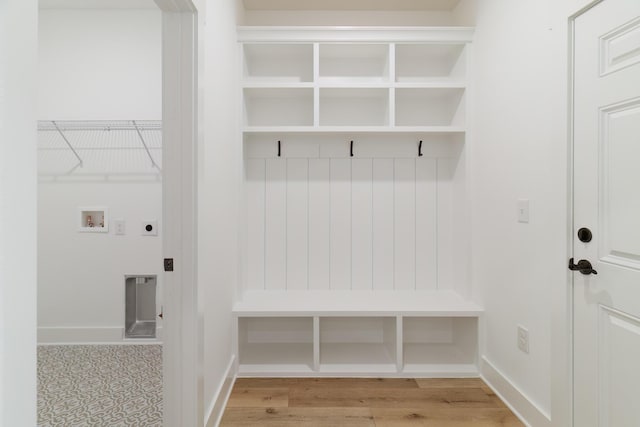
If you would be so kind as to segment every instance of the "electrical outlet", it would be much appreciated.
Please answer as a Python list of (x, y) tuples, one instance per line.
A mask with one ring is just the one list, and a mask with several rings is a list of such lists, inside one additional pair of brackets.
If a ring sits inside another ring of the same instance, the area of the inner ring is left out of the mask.
[(527, 354), (529, 353), (529, 331), (521, 325), (517, 325), (517, 345), (519, 349), (523, 352)]

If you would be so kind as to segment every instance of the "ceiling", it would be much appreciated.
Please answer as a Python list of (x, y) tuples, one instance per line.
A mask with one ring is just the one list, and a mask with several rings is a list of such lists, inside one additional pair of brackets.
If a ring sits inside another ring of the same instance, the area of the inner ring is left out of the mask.
[(421, 10), (444, 11), (454, 9), (461, 0), (244, 0), (244, 5), (246, 10), (361, 10), (400, 11)]
[(39, 0), (39, 8), (42, 9), (156, 9), (158, 8), (153, 0)]

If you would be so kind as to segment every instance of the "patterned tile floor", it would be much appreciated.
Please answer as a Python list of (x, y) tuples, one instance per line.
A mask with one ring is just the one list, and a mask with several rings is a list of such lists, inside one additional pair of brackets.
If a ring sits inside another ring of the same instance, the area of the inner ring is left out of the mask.
[(130, 426), (141, 427), (154, 427), (162, 425), (162, 347), (158, 345), (67, 345), (63, 346), (38, 346), (38, 427), (74, 427), (97, 426), (120, 427)]

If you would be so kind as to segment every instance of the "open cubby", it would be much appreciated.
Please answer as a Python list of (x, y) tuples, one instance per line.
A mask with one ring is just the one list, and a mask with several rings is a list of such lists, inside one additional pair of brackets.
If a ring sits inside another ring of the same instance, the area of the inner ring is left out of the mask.
[(274, 372), (294, 372), (304, 373), (313, 371), (313, 318), (309, 317), (247, 317), (238, 319), (238, 337), (239, 365), (241, 373)]
[(389, 80), (389, 44), (364, 44), (321, 44), (319, 56), (319, 78), (322, 83), (362, 82), (385, 82)]
[(428, 82), (440, 79), (450, 79), (463, 80), (465, 77), (465, 44), (417, 44), (396, 44), (395, 50), (396, 81), (400, 83), (413, 83)]
[(396, 119), (396, 126), (464, 126), (465, 105), (464, 98), (465, 90), (458, 88), (398, 88), (395, 93)]
[(388, 89), (366, 88), (349, 88), (345, 89), (331, 88), (320, 89), (320, 126), (387, 126), (389, 123), (389, 112)]
[(403, 317), (403, 373), (437, 372), (441, 371), (450, 375), (454, 373), (462, 375), (477, 373), (477, 342), (478, 330), (476, 317)]
[(268, 81), (274, 83), (313, 82), (313, 44), (244, 44), (244, 82), (259, 81)]
[(313, 89), (303, 88), (244, 88), (244, 97), (245, 126), (313, 126)]
[(320, 319), (320, 371), (341, 372), (395, 372), (397, 368), (396, 351), (396, 317), (325, 317)]

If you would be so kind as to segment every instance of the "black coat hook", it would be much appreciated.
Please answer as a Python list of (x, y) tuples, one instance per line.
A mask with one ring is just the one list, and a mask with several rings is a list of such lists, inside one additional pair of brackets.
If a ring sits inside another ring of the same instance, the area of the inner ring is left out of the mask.
[(418, 152), (418, 156), (421, 157), (423, 156), (422, 149), (422, 145), (423, 141), (421, 139), (419, 142)]
[(280, 157), (281, 157), (281, 142), (282, 141), (278, 140), (278, 149), (277, 156)]
[(350, 157), (354, 157), (353, 149), (354, 143), (354, 142), (352, 139), (350, 142)]

